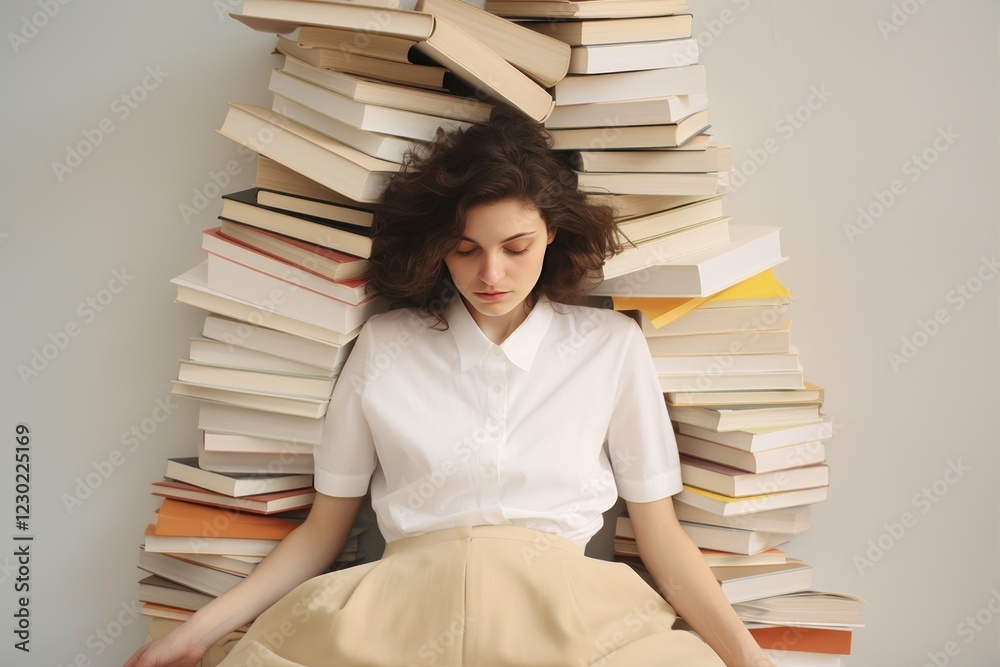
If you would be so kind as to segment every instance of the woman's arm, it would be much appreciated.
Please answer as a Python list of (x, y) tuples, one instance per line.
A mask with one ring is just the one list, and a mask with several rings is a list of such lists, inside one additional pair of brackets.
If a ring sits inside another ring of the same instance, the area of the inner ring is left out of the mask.
[(191, 618), (169, 634), (140, 648), (126, 663), (126, 667), (164, 665), (194, 665), (211, 645), (230, 632), (245, 625), (302, 582), (323, 572), (343, 549), (361, 503), (361, 497), (341, 498), (318, 494), (306, 520), (286, 537), (244, 580), (194, 614)]
[(640, 557), (663, 595), (675, 610), (711, 647), (729, 667), (773, 667), (731, 606), (700, 552), (680, 526), (674, 511), (672, 498), (668, 498), (646, 503), (627, 502), (628, 513), (635, 535)]

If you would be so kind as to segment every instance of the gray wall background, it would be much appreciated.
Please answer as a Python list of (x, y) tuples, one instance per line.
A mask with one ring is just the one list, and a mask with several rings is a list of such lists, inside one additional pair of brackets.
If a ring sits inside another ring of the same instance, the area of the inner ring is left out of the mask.
[[(998, 273), (998, 59), (1000, 4), (989, 0), (916, 1), (694, 0), (695, 28), (708, 69), (714, 133), (734, 149), (737, 187), (727, 204), (735, 223), (780, 224), (788, 260), (777, 272), (794, 293), (793, 333), (810, 380), (827, 388), (827, 408), (840, 426), (828, 449), (833, 476), (830, 500), (814, 509), (814, 529), (791, 542), (789, 551), (815, 565), (818, 588), (858, 593), (870, 603), (850, 665), (983, 665), (1000, 663), (1000, 515), (996, 413), (1000, 390), (1000, 284)], [(169, 383), (204, 313), (173, 302), (171, 279), (200, 261), (200, 230), (212, 226), (222, 192), (247, 186), (254, 162), (212, 131), (222, 123), (227, 100), (266, 104), (271, 41), (224, 17), (239, 2), (179, 0), (173, 2), (16, 0), (0, 7), (3, 108), (0, 243), (3, 325), (2, 405), (4, 530), (0, 532), (0, 607), (8, 628), (17, 607), (15, 535), (31, 535), (30, 654), (17, 651), (10, 630), (0, 650), (3, 665), (119, 664), (143, 641), (145, 620), (134, 618), (137, 546), (155, 503), (148, 484), (162, 475), (166, 457), (194, 453), (195, 405), (168, 398)], [(26, 533), (14, 527), (14, 449), (18, 423), (31, 427), (31, 520)]]

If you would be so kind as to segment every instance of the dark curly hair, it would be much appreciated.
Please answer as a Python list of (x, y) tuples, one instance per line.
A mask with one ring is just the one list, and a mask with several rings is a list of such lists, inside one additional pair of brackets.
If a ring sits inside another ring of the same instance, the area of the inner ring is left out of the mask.
[(541, 274), (530, 296), (530, 307), (543, 295), (558, 303), (579, 303), (600, 278), (604, 259), (622, 250), (611, 206), (591, 204), (578, 188), (576, 174), (551, 151), (551, 138), (541, 125), (513, 108), (497, 105), (488, 123), (449, 133), (439, 130), (436, 141), (425, 150), (408, 152), (403, 170), (391, 179), (376, 210), (372, 227), (373, 245), (371, 274), (375, 290), (395, 300), (397, 306), (416, 306), (441, 321), (444, 307), (457, 294), (443, 259), (458, 243), (464, 229), (467, 212), (477, 205), (513, 200), (536, 207), (549, 231), (558, 230), (546, 251)]

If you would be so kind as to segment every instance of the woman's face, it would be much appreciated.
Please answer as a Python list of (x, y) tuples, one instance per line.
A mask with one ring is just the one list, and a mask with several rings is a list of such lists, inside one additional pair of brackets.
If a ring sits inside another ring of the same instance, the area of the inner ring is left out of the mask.
[(474, 319), (482, 327), (482, 317), (496, 318), (523, 312), (515, 309), (522, 304), (534, 287), (541, 272), (545, 251), (556, 232), (548, 232), (544, 221), (537, 209), (520, 201), (506, 200), (476, 206), (468, 211), (464, 232), (457, 246), (446, 256), (444, 261), (456, 286), (469, 305)]

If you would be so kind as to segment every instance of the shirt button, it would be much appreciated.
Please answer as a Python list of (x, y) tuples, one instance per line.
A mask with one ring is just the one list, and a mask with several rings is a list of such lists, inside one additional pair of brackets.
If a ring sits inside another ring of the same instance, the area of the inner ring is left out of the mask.
[(501, 391), (501, 387), (497, 385), (496, 384), (493, 388), (493, 392), (496, 393), (500, 393)]
[(495, 439), (499, 437), (499, 433), (498, 431), (494, 431), (490, 433), (490, 437)]
[(492, 465), (487, 465), (483, 467), (482, 472), (485, 477), (493, 477), (495, 470)]

